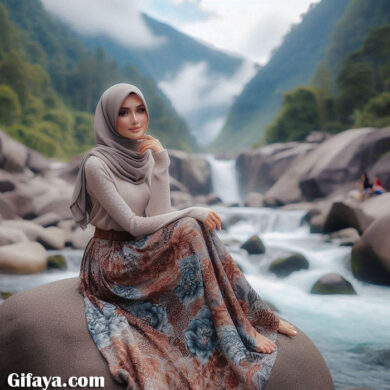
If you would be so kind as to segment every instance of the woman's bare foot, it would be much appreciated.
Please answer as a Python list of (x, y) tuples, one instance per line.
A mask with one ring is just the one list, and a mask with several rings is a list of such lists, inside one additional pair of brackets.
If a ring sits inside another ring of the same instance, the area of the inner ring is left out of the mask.
[(281, 333), (291, 336), (291, 337), (296, 336), (297, 332), (295, 329), (295, 327), (289, 323), (281, 319), (280, 320), (278, 331)]
[(257, 352), (264, 353), (272, 353), (276, 348), (276, 347), (275, 343), (274, 343), (266, 337), (258, 333), (256, 335), (256, 341), (258, 346), (257, 351)]

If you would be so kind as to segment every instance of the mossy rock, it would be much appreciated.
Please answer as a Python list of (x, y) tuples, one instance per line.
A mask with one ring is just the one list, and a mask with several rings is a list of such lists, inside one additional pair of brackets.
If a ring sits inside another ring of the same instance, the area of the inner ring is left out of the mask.
[(298, 253), (296, 253), (284, 258), (279, 258), (273, 261), (268, 269), (279, 277), (285, 277), (289, 276), (292, 272), (297, 271), (303, 269), (309, 269), (309, 263), (305, 257)]
[(313, 286), (310, 292), (313, 294), (325, 294), (323, 295), (332, 294), (345, 294), (356, 295), (356, 291), (354, 289), (351, 283), (342, 276), (336, 273), (328, 273), (320, 278)]
[(63, 270), (67, 269), (67, 266), (65, 257), (62, 255), (52, 255), (54, 256), (49, 256), (47, 259), (47, 269), (59, 269)]
[(0, 292), (0, 297), (5, 300), (6, 299), (13, 295), (15, 293), (9, 292)]
[(265, 247), (262, 241), (256, 233), (255, 235), (253, 235), (246, 241), (240, 247), (246, 250), (247, 250), (248, 254), (264, 254), (265, 252)]
[(351, 269), (353, 274), (357, 279), (374, 284), (390, 286), (390, 273), (383, 263), (378, 257), (371, 246), (367, 245), (362, 239), (353, 246), (351, 254)]

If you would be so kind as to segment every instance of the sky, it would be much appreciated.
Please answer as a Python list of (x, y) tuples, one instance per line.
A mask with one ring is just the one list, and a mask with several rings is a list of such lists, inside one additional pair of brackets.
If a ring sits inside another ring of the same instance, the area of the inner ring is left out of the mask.
[(241, 55), (264, 66), (269, 59), (273, 49), (279, 45), (285, 33), (287, 33), (292, 23), (299, 23), (302, 14), (306, 12), (310, 4), (320, 0), (108, 0), (42, 0), (46, 9), (69, 23), (78, 31), (87, 34), (105, 33), (121, 42), (135, 46), (151, 48), (155, 45), (163, 44), (163, 38), (155, 36), (150, 32), (140, 16), (140, 12), (146, 13), (150, 16), (171, 25), (180, 31), (199, 39), (208, 44), (223, 50)]

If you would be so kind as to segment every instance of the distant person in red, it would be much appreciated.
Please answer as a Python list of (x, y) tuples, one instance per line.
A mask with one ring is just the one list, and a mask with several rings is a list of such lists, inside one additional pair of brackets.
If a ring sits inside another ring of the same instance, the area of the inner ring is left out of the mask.
[(368, 177), (367, 172), (363, 172), (360, 178), (359, 186), (360, 190), (360, 200), (365, 200), (369, 198), (373, 190), (373, 186)]
[(378, 195), (382, 194), (382, 193), (386, 192), (381, 181), (378, 176), (375, 176), (374, 179), (373, 192)]

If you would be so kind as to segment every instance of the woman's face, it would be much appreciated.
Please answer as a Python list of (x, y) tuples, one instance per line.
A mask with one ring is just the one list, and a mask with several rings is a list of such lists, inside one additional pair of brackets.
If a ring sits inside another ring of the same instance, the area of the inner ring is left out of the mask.
[(126, 98), (122, 103), (119, 111), (116, 125), (118, 133), (124, 137), (131, 139), (138, 139), (145, 134), (148, 126), (148, 121), (149, 121), (146, 109), (141, 99), (138, 95), (134, 94), (129, 94)]

